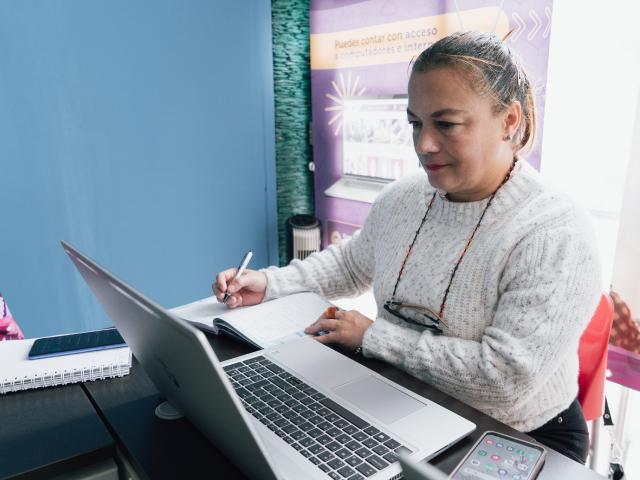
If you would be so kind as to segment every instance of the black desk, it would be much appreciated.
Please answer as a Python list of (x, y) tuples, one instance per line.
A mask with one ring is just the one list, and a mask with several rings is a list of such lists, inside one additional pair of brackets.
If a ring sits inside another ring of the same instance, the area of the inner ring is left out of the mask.
[[(154, 409), (162, 400), (155, 388), (139, 365), (135, 365), (130, 375), (123, 378), (85, 384), (86, 390), (118, 443), (138, 474), (143, 478), (153, 479), (198, 478), (206, 477), (232, 479), (246, 478), (224, 457), (186, 420), (163, 421), (155, 418)], [(526, 439), (530, 438), (399, 370), (387, 364), (357, 356), (356, 360), (381, 374), (469, 419), (477, 424), (476, 431), (434, 459), (432, 463), (448, 474), (485, 430), (495, 430)], [(603, 479), (599, 475), (553, 451), (549, 451), (547, 462), (539, 479)], [(217, 337), (210, 336), (209, 340), (220, 359), (224, 360), (253, 351), (249, 347), (225, 336)]]
[(0, 396), (0, 479), (15, 477), (22, 479), (48, 479), (116, 456), (114, 441), (92, 406), (81, 385), (66, 386), (12, 393)]

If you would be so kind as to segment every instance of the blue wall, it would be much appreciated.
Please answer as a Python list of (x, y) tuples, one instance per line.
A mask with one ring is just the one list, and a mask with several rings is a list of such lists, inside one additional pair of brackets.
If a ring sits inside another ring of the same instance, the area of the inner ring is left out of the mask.
[(2, 0), (0, 10), (0, 289), (20, 326), (29, 337), (102, 327), (110, 324), (58, 243), (64, 238), (162, 305), (173, 306), (207, 296), (216, 271), (236, 264), (248, 248), (254, 249), (253, 268), (277, 263), (273, 96), (270, 2), (260, 0), (226, 1), (168, 0)]

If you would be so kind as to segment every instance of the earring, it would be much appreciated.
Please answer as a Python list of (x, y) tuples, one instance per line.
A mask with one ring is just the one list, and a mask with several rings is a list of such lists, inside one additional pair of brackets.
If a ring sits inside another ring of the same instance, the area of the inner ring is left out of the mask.
[(512, 136), (511, 133), (507, 133), (503, 138), (504, 141), (508, 141), (512, 140)]

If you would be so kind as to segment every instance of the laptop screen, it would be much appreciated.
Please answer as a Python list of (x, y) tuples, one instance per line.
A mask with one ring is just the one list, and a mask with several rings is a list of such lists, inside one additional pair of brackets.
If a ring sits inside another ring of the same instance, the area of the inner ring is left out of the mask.
[(397, 179), (410, 172), (419, 170), (419, 163), (413, 147), (411, 126), (408, 124), (406, 111), (408, 98), (404, 97), (347, 97), (343, 98), (342, 147), (342, 165), (343, 175), (354, 176), (382, 181), (389, 181)]

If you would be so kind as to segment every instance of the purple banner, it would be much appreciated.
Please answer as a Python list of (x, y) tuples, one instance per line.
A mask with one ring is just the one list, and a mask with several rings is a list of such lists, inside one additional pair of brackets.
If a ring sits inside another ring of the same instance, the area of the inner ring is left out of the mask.
[(544, 112), (544, 102), (551, 21), (552, 0), (495, 1), (475, 0), (462, 1), (384, 0), (351, 1), (311, 0), (311, 74), (316, 216), (324, 223), (323, 247), (348, 236), (363, 223), (380, 186), (419, 167), (411, 144), (405, 110), (410, 61), (429, 45), (446, 35), (458, 30), (474, 30), (494, 32), (501, 37), (513, 30), (507, 41), (512, 49), (520, 56), (534, 87), (538, 117), (538, 133), (536, 142), (526, 159), (539, 169)]

